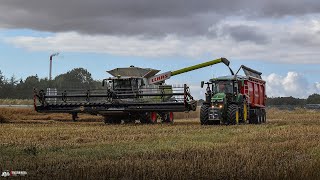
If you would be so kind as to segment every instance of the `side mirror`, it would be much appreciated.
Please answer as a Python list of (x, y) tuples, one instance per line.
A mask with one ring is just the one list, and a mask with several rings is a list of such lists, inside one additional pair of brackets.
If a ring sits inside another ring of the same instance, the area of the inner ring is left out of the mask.
[(105, 84), (105, 78), (102, 82), (102, 85), (104, 88)]
[(204, 81), (201, 81), (201, 88), (205, 87), (204, 86)]

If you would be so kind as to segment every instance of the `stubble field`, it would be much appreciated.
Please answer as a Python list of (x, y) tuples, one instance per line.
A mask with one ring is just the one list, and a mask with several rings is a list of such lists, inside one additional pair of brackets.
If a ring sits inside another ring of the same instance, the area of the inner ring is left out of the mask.
[(6, 123), (0, 124), (0, 170), (22, 170), (28, 172), (27, 178), (42, 179), (177, 179), (320, 179), (320, 112), (307, 110), (281, 111), (273, 109), (268, 111), (268, 123), (260, 125), (208, 126), (201, 126), (197, 118), (198, 112), (187, 114), (180, 113), (175, 115), (176, 119), (175, 124), (163, 124), (149, 125), (135, 124), (105, 125), (99, 116), (80, 115), (80, 122), (72, 122), (69, 114), (39, 114), (30, 109), (0, 108), (0, 120)]

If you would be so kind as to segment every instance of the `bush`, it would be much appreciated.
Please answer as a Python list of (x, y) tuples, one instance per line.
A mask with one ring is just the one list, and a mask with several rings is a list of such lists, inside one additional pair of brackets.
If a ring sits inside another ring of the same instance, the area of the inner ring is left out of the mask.
[(0, 123), (8, 123), (9, 121), (7, 118), (0, 114)]

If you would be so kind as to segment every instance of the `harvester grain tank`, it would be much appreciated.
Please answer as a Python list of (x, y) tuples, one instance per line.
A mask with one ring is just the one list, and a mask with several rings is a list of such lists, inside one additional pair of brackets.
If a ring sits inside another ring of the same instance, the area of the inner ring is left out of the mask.
[[(258, 124), (266, 122), (266, 118), (265, 103), (266, 99), (265, 86), (266, 82), (260, 77), (262, 73), (242, 65), (236, 73), (229, 76), (224, 76), (216, 78), (210, 79), (210, 81), (206, 83), (202, 82), (201, 87), (207, 84), (206, 93), (206, 99), (201, 107), (200, 114), (200, 121), (202, 125), (213, 124), (230, 124), (247, 123)], [(237, 75), (242, 68), (246, 76)]]
[(35, 103), (35, 110), (39, 112), (71, 113), (74, 121), (79, 113), (86, 113), (98, 115), (99, 114), (105, 117), (105, 123), (118, 124), (123, 120), (126, 122), (131, 122), (138, 119), (142, 123), (156, 123), (158, 115), (163, 122), (173, 122), (174, 117), (173, 112), (181, 112), (196, 111), (197, 103), (190, 94), (189, 88), (186, 84), (181, 87), (175, 87), (165, 84), (165, 80), (177, 75), (223, 62), (228, 67), (230, 62), (224, 58), (219, 58), (211, 61), (173, 71), (166, 72), (161, 74), (157, 74), (160, 70), (145, 68), (141, 68), (132, 66), (125, 68), (117, 68), (106, 72), (113, 76), (103, 80), (104, 89), (100, 90), (66, 90), (58, 91), (56, 95), (47, 95), (44, 90), (35, 91), (35, 99), (39, 100), (40, 104)]

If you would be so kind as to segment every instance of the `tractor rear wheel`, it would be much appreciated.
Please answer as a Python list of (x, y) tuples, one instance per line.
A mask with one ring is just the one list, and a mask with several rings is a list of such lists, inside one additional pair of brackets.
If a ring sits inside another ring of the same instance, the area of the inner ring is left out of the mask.
[(201, 106), (200, 113), (200, 119), (201, 125), (207, 125), (209, 122), (209, 105), (204, 104)]
[(230, 124), (236, 124), (236, 120), (237, 116), (238, 106), (234, 104), (230, 104), (232, 105), (229, 105), (227, 112), (227, 123)]

